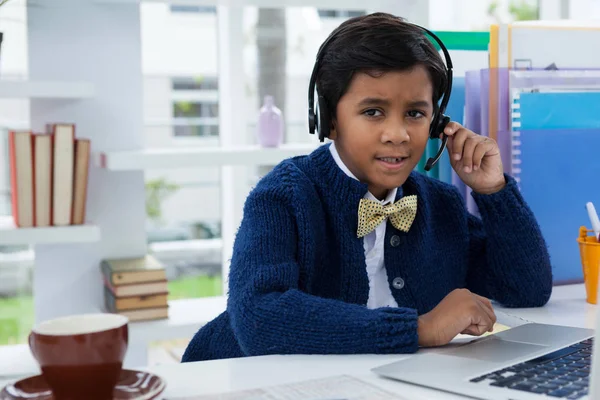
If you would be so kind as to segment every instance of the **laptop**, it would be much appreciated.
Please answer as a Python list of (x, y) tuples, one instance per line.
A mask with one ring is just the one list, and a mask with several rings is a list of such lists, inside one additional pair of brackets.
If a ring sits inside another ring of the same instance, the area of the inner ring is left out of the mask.
[[(480, 338), (465, 344), (425, 352), (372, 370), (379, 376), (479, 399), (529, 400), (552, 399), (586, 400), (591, 399), (590, 391), (600, 400), (600, 365), (599, 346), (594, 346), (594, 330), (544, 324), (528, 323), (498, 333)], [(596, 332), (600, 323), (600, 318), (597, 318)]]

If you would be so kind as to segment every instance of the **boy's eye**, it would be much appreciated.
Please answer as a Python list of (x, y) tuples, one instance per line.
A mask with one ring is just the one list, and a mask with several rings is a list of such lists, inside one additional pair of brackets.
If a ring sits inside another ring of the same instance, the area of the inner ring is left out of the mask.
[(412, 110), (407, 113), (409, 117), (414, 118), (420, 118), (425, 116), (424, 113), (421, 112), (417, 110)]
[(382, 115), (380, 110), (374, 109), (370, 109), (365, 111), (362, 113), (370, 117), (376, 117)]

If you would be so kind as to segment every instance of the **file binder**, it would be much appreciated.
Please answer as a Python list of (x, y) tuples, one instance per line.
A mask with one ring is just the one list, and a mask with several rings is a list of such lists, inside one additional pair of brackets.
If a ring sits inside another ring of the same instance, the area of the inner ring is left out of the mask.
[(600, 146), (600, 121), (591, 112), (600, 106), (600, 92), (552, 92), (526, 92), (513, 94), (511, 121), (513, 127), (512, 170), (525, 200), (535, 216), (549, 248), (555, 283), (575, 282), (583, 280), (576, 238), (580, 226), (587, 223), (586, 202), (600, 200), (600, 186), (595, 183), (600, 175), (600, 160), (597, 156), (597, 150)]

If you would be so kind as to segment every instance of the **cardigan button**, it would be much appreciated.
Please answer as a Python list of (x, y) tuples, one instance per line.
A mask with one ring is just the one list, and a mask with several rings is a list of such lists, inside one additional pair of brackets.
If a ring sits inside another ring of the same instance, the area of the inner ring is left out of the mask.
[(393, 280), (392, 284), (393, 288), (398, 290), (403, 289), (404, 285), (405, 287), (405, 282), (401, 277), (397, 277)]
[(396, 235), (393, 235), (390, 240), (390, 243), (392, 247), (396, 247), (399, 246), (400, 242), (400, 237)]

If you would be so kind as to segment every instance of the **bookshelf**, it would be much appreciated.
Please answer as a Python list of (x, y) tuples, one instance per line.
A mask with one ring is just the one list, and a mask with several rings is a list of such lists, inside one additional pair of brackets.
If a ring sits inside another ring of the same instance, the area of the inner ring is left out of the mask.
[[(143, 149), (144, 145), (143, 129), (140, 6), (135, 3), (124, 3), (114, 7), (95, 3), (91, 1), (64, 0), (51, 7), (27, 7), (28, 81), (14, 82), (0, 81), (0, 97), (24, 97), (30, 99), (30, 131), (44, 132), (46, 123), (66, 122), (75, 124), (77, 137), (90, 139), (95, 152)], [(102, 280), (99, 266), (102, 259), (136, 257), (147, 253), (144, 175), (140, 170), (115, 174), (97, 168), (90, 164), (86, 220), (93, 221), (93, 225), (56, 227), (40, 230), (0, 230), (0, 237), (34, 244), (35, 264), (33, 271), (33, 303), (36, 323), (61, 316), (96, 312), (102, 303)], [(127, 359), (127, 367), (145, 365), (147, 359), (140, 351)]]
[(287, 158), (308, 154), (316, 148), (318, 144), (307, 143), (303, 144), (283, 145), (278, 148), (263, 148), (256, 146), (248, 146), (228, 148), (218, 147), (207, 147), (168, 149), (149, 149), (134, 151), (127, 151), (100, 153), (94, 155), (94, 162), (98, 167), (113, 171), (179, 168), (217, 166), (228, 166), (274, 165)]
[(84, 243), (92, 243), (101, 240), (100, 228), (94, 225), (84, 225), (40, 227), (30, 228), (16, 228), (11, 217), (0, 217), (0, 246), (23, 245), (57, 244)]
[(4, 81), (0, 80), (0, 98), (61, 99), (79, 99), (92, 98), (95, 92), (93, 84), (85, 82), (51, 81)]

